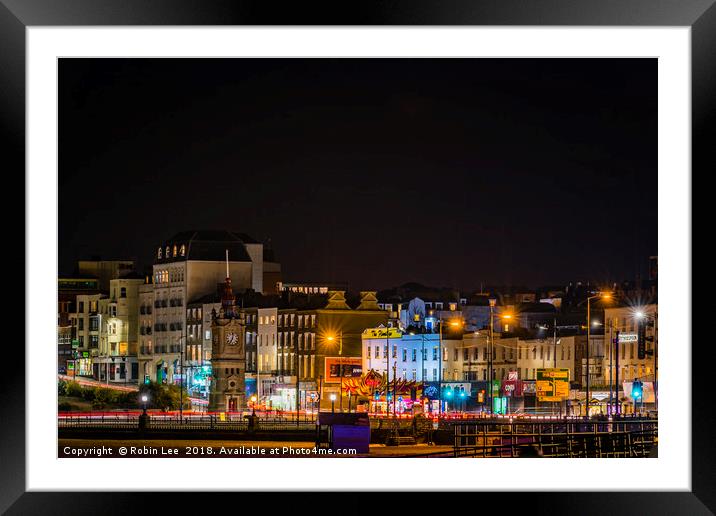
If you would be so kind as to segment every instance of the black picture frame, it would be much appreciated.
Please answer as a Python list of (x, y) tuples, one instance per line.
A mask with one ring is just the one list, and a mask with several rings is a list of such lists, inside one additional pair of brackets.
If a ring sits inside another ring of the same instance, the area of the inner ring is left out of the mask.
[[(278, 6), (271, 2), (246, 2), (222, 0), (0, 0), (0, 142), (5, 173), (25, 177), (25, 29), (30, 26), (181, 25), (337, 25), (424, 25), (458, 26), (485, 25), (628, 26), (687, 26), (691, 28), (692, 113), (692, 177), (709, 174), (716, 162), (716, 147), (709, 135), (716, 132), (716, 7), (713, 0), (560, 0), (527, 2), (522, 0), (444, 0), (438, 1), (412, 0), (327, 3), (304, 2)], [(588, 493), (483, 493), (479, 495), (480, 504), (494, 502), (502, 505), (508, 497), (510, 513), (524, 509), (530, 513), (621, 514), (709, 514), (716, 509), (714, 454), (710, 433), (714, 425), (714, 412), (694, 409), (709, 406), (708, 374), (694, 374), (691, 381), (692, 395), (692, 492)], [(133, 507), (149, 513), (167, 505), (160, 494), (112, 493), (110, 504), (105, 493), (27, 493), (25, 486), (25, 353), (15, 352), (13, 367), (4, 368), (5, 391), (0, 444), (1, 456), (0, 509), (10, 514), (69, 514), (131, 512)], [(693, 364), (708, 363), (708, 346), (692, 347)], [(177, 508), (199, 495), (173, 492), (171, 506)], [(423, 510), (434, 510), (433, 503), (443, 503), (425, 496)], [(222, 505), (222, 499), (229, 501), (228, 494), (213, 494), (213, 504)], [(691, 321), (685, 321), (684, 335), (690, 335)]]

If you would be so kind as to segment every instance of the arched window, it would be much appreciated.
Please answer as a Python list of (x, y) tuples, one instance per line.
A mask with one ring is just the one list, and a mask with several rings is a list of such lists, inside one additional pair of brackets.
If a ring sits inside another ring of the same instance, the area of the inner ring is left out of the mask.
[(180, 254), (182, 257), (185, 256), (185, 245), (181, 245), (180, 250)]
[(177, 247), (175, 244), (173, 247), (173, 257), (176, 257), (177, 255)]
[(157, 257), (158, 259), (162, 259), (162, 251), (161, 246), (159, 249), (158, 247)]
[(170, 248), (171, 247), (167, 246), (165, 251), (165, 255), (168, 259), (170, 255)]

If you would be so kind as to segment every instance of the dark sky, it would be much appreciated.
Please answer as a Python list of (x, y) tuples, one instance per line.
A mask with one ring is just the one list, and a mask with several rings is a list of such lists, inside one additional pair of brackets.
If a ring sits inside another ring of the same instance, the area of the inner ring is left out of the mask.
[(468, 289), (487, 284), (538, 286), (580, 280), (603, 282), (645, 276), (648, 256), (657, 252), (657, 61), (653, 59), (61, 59), (59, 70), (59, 271), (70, 274), (77, 259), (98, 255), (104, 258), (134, 257), (142, 266), (151, 265), (155, 247), (179, 231), (190, 229), (231, 229), (263, 240), (270, 239), (288, 280), (347, 282), (352, 288), (384, 288), (410, 281)]

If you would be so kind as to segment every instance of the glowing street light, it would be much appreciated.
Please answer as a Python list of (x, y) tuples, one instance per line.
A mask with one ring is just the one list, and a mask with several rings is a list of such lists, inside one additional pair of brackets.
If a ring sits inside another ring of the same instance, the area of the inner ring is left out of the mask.
[(250, 399), (252, 403), (252, 416), (255, 416), (255, 407), (257, 399), (257, 397), (256, 395), (252, 395)]
[(342, 351), (343, 337), (342, 332), (337, 335), (330, 334), (326, 336), (326, 341), (333, 342), (338, 340), (339, 346), (338, 352), (339, 356), (339, 362), (340, 388), (340, 411), (343, 412), (342, 406), (343, 394), (343, 379), (342, 356)]
[(586, 317), (587, 326), (586, 361), (586, 371), (585, 375), (586, 379), (585, 384), (585, 413), (588, 420), (589, 417), (589, 376), (590, 372), (589, 369), (590, 347), (591, 327), (590, 300), (600, 298), (606, 300), (612, 299), (612, 294), (608, 292), (598, 292), (597, 294), (587, 297), (587, 319)]
[(335, 413), (335, 404), (336, 396), (333, 392), (331, 395), (330, 393), (330, 398), (332, 406), (332, 413)]

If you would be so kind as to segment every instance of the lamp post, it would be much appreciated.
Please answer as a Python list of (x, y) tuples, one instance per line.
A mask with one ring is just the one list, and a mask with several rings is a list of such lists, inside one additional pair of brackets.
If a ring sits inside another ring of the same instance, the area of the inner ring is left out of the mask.
[(586, 379), (585, 384), (585, 413), (588, 420), (589, 418), (589, 382), (590, 366), (589, 362), (590, 354), (591, 323), (590, 303), (592, 299), (600, 298), (603, 299), (611, 299), (611, 294), (600, 292), (595, 295), (587, 297), (587, 332), (586, 355), (586, 371), (585, 375)]
[[(439, 415), (442, 414), (442, 394), (443, 372), (443, 344), (442, 346), (443, 331), (442, 331), (444, 319), (441, 317), (438, 322), (439, 324), (439, 358), (438, 356), (439, 364), (438, 389), (439, 411)], [(461, 322), (457, 320), (453, 320), (449, 323), (451, 327), (456, 327), (463, 326)]]
[(489, 320), (490, 327), (488, 351), (488, 373), (487, 377), (488, 383), (488, 410), (491, 415), (493, 411), (493, 366), (494, 334), (494, 308), (496, 304), (496, 299), (492, 298), (489, 301), (489, 314), (490, 322)]
[(335, 401), (336, 397), (335, 393), (331, 393), (330, 395), (331, 405), (332, 408), (331, 409), (332, 413), (335, 413)]
[(143, 414), (146, 415), (147, 411), (147, 405), (148, 397), (145, 393), (141, 396), (141, 400), (143, 404)]
[(252, 416), (255, 417), (255, 409), (257, 398), (257, 396), (256, 395), (252, 395), (250, 399), (251, 399), (252, 405)]
[[(340, 399), (339, 403), (340, 411), (343, 411), (342, 407), (343, 391), (343, 377), (342, 358), (342, 354), (343, 334), (341, 330), (337, 336), (329, 335), (326, 339), (331, 342), (337, 339), (339, 343), (339, 352), (338, 350), (339, 358), (339, 365), (340, 387)], [(335, 398), (335, 395), (332, 396), (332, 402)]]
[(180, 423), (184, 422), (183, 421), (183, 377), (184, 373), (183, 369), (183, 351), (182, 340), (186, 340), (186, 336), (179, 336), (179, 347), (180, 359), (179, 366), (180, 374), (179, 378), (180, 380), (179, 384), (180, 394), (180, 408), (179, 406)]
[[(490, 414), (493, 412), (493, 389), (494, 373), (493, 369), (494, 363), (494, 317), (495, 317), (494, 308), (496, 304), (496, 299), (489, 299), (490, 307), (490, 334), (488, 350), (488, 397), (489, 401), (488, 403)], [(504, 314), (499, 317), (505, 320), (511, 320), (514, 316), (511, 314)]]
[[(636, 319), (645, 321), (652, 320), (654, 325), (653, 328), (653, 345), (654, 367), (654, 379), (653, 386), (655, 399), (654, 404), (655, 410), (658, 411), (658, 347), (657, 322), (658, 313), (656, 307), (652, 316), (643, 311), (638, 311), (635, 315)], [(642, 408), (643, 406), (643, 394), (642, 396)]]

